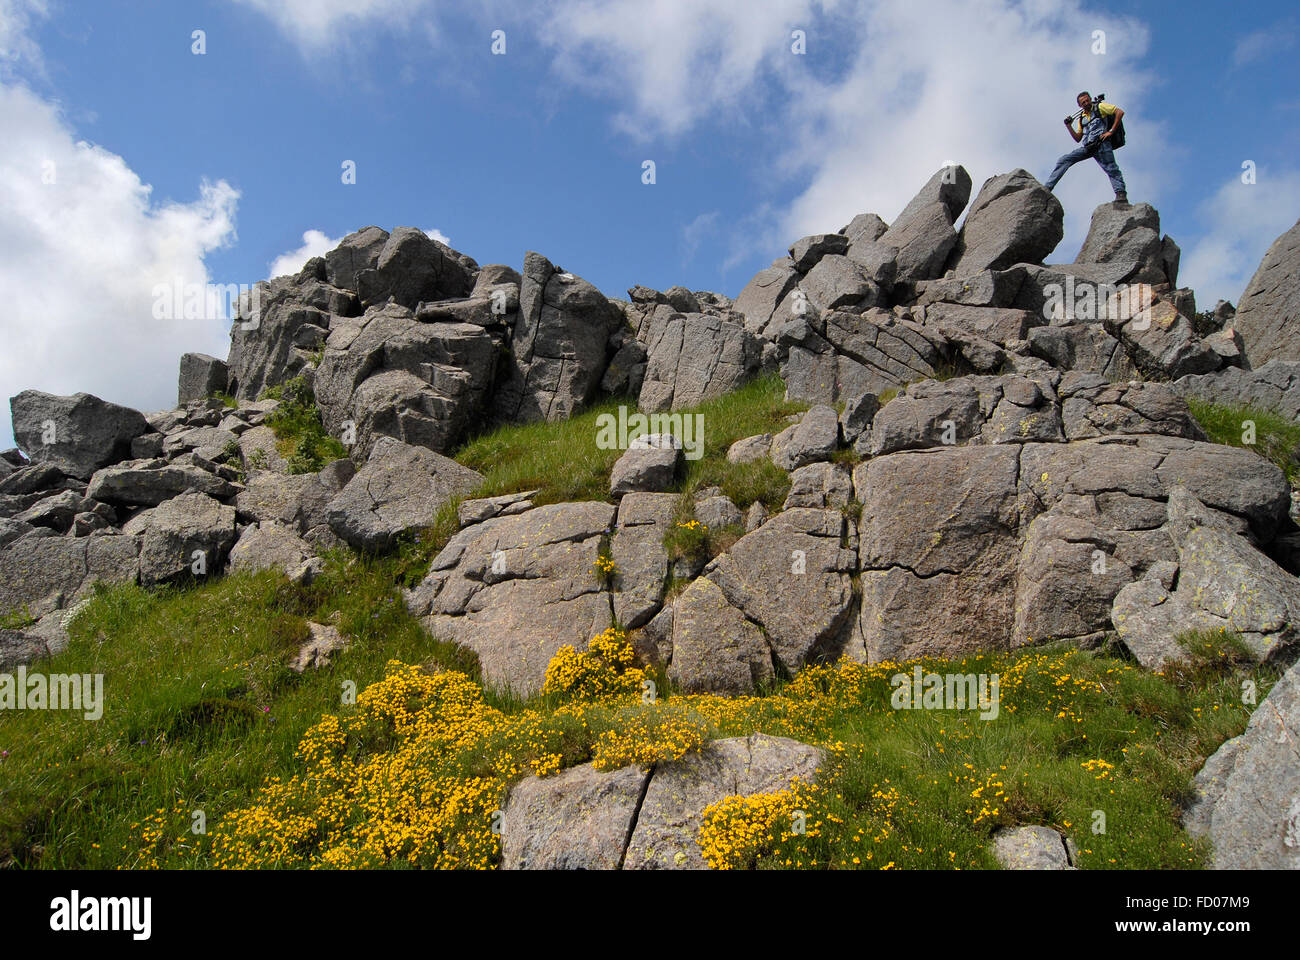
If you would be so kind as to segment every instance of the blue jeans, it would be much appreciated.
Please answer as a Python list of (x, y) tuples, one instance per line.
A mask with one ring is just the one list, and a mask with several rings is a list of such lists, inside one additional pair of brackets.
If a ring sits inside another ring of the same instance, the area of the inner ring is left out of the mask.
[(1061, 157), (1044, 185), (1051, 191), (1069, 168), (1075, 164), (1093, 156), (1106, 173), (1115, 192), (1126, 193), (1126, 186), (1121, 172), (1114, 159), (1114, 151), (1108, 142), (1102, 141), (1094, 153), (1089, 144), (1082, 144)]

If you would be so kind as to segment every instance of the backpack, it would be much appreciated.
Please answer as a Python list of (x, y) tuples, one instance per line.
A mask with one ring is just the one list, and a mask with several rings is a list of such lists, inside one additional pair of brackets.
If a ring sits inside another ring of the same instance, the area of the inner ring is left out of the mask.
[[(1114, 131), (1108, 141), (1112, 149), (1118, 149), (1124, 146), (1126, 142), (1126, 135), (1122, 117), (1116, 126)], [(1104, 94), (1100, 94), (1094, 103), (1097, 107), (1099, 116), (1099, 105), (1104, 99)]]

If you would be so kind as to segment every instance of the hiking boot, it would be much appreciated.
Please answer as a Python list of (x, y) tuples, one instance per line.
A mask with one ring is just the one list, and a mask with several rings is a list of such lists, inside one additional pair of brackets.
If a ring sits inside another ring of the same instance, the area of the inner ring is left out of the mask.
[(1129, 201), (1126, 192), (1117, 192), (1114, 202), (1127, 205)]

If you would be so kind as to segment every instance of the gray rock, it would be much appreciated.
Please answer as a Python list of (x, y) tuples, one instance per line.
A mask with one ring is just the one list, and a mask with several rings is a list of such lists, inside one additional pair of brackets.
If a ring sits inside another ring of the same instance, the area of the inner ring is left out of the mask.
[(1297, 344), (1295, 320), (1300, 313), (1300, 220), (1296, 225), (1276, 239), (1267, 252), (1240, 299), (1233, 322), (1245, 342), (1247, 355), (1252, 366), (1261, 366), (1272, 360), (1300, 361), (1300, 348)]
[(719, 530), (731, 526), (743, 526), (744, 518), (740, 511), (732, 501), (724, 495), (713, 495), (699, 500), (694, 507), (695, 519), (711, 530)]
[(1130, 282), (1156, 283), (1176, 283), (1176, 266), (1173, 278), (1166, 275), (1165, 250), (1161, 240), (1159, 213), (1149, 204), (1121, 204), (1112, 202), (1099, 205), (1093, 213), (1088, 234), (1075, 262), (1090, 263), (1135, 262), (1139, 265), (1136, 273), (1126, 278)]
[(14, 437), (33, 464), (55, 466), (69, 476), (85, 480), (98, 469), (127, 459), (131, 452), (131, 441), (149, 430), (145, 418), (137, 411), (108, 402), (86, 393), (69, 396), (58, 396), (28, 389), (10, 399)]
[(135, 517), (125, 525), (124, 532), (141, 537), (139, 578), (142, 586), (151, 586), (191, 575), (199, 578), (219, 573), (236, 538), (235, 510), (202, 493), (190, 493), (177, 496)]
[(1017, 169), (986, 181), (968, 212), (949, 260), (949, 267), (960, 277), (985, 271), (1005, 269), (1019, 263), (1041, 263), (1056, 247), (1064, 236), (1064, 211), (1058, 199), (1025, 170)]
[(387, 232), (375, 226), (369, 226), (346, 236), (335, 249), (328, 252), (324, 258), (328, 282), (336, 287), (356, 291), (358, 287), (357, 277), (362, 271), (374, 268), (389, 237)]
[(846, 399), (844, 409), (839, 418), (840, 432), (845, 444), (851, 444), (871, 428), (875, 416), (880, 409), (880, 401), (878, 395), (864, 392)]
[(135, 583), (138, 571), (137, 561), (140, 545), (135, 536), (101, 535), (80, 538), (28, 535), (16, 539), (0, 550), (0, 610), (7, 611), (26, 608), (33, 617), (42, 617), (54, 610), (70, 605), (87, 594), (96, 581), (111, 583)]
[(609, 594), (597, 579), (594, 566), (603, 538), (614, 524), (615, 508), (608, 504), (591, 501), (540, 506), (516, 516), (493, 518), (456, 533), (433, 562), (426, 578), (407, 598), (407, 606), (432, 635), (468, 647), (478, 654), (486, 684), (527, 696), (541, 691), (547, 665), (561, 646), (568, 644), (585, 651), (589, 639), (609, 626), (612, 613)]
[(458, 506), (458, 521), (461, 528), (498, 516), (507, 516), (521, 513), (533, 507), (532, 497), (541, 491), (535, 489), (489, 498), (463, 500)]
[(182, 406), (193, 400), (202, 400), (218, 392), (224, 392), (227, 386), (228, 370), (225, 361), (200, 353), (186, 353), (181, 356), (178, 385), (178, 405)]
[(880, 217), (873, 213), (863, 213), (854, 217), (852, 221), (838, 232), (847, 238), (850, 244), (875, 241), (889, 228)]
[(1194, 396), (1214, 403), (1236, 406), (1245, 405), (1273, 411), (1296, 420), (1300, 420), (1300, 361), (1273, 360), (1251, 371), (1231, 367), (1212, 373), (1181, 377), (1170, 386), (1183, 397)]
[(821, 508), (844, 508), (852, 498), (853, 489), (850, 470), (844, 463), (818, 462), (795, 469), (791, 474), (791, 487), (783, 506), (784, 511), (796, 507)]
[(848, 237), (842, 234), (818, 234), (805, 237), (797, 241), (790, 247), (789, 252), (797, 270), (801, 273), (807, 273), (826, 255), (844, 255), (848, 249), (850, 241)]
[(622, 312), (589, 283), (569, 273), (560, 272), (547, 258), (531, 251), (526, 254), (520, 298), (520, 316), (514, 327), (506, 378), (494, 399), (494, 409), (501, 419), (528, 421), (565, 419), (593, 397), (607, 365), (609, 335), (624, 325)]
[(985, 307), (940, 302), (926, 306), (924, 313), (924, 324), (938, 327), (951, 325), (1003, 346), (1014, 340), (1026, 339), (1032, 327), (1043, 322), (1031, 312), (1010, 308)]
[(356, 273), (356, 290), (364, 306), (392, 301), (414, 309), (423, 300), (432, 301), (467, 296), (473, 287), (473, 277), (457, 253), (417, 228), (397, 227), (386, 239), (373, 265)]
[(251, 428), (240, 434), (237, 441), (244, 467), (249, 471), (269, 471), (282, 474), (288, 474), (289, 470), (288, 462), (279, 451), (278, 439), (271, 427), (260, 425)]
[(623, 862), (624, 869), (703, 869), (707, 866), (698, 847), (698, 833), (704, 808), (728, 796), (776, 792), (788, 788), (793, 780), (813, 782), (824, 757), (820, 749), (785, 738), (756, 734), (749, 737), (715, 740), (701, 751), (656, 767), (646, 790)]
[(656, 492), (666, 490), (674, 481), (682, 456), (682, 442), (673, 434), (645, 434), (632, 439), (626, 451), (615, 464), (611, 472), (610, 489), (611, 496), (617, 497), (630, 492)]
[(503, 870), (618, 870), (651, 772), (636, 765), (609, 772), (599, 772), (589, 763), (544, 778), (528, 777), (512, 788), (503, 809), (501, 838)]
[(1206, 765), (1208, 778), (1199, 777), (1209, 809), (1187, 826), (1196, 831), (1198, 821), (1208, 820), (1208, 832), (1212, 845), (1211, 866), (1216, 869), (1300, 869), (1300, 771), (1296, 745), (1300, 738), (1300, 668), (1292, 666), (1255, 710), (1243, 735), (1227, 743)]
[(662, 605), (669, 569), (669, 556), (664, 544), (664, 537), (674, 524), (679, 496), (667, 493), (627, 493), (620, 501), (617, 519), (617, 529), (610, 542), (610, 556), (615, 565), (616, 571), (613, 587), (613, 613), (616, 620), (629, 630), (640, 627), (658, 613)]
[(1111, 383), (1094, 374), (1069, 373), (1063, 378), (1058, 388), (1066, 437), (1071, 440), (1114, 434), (1157, 434), (1203, 440), (1207, 438), (1181, 398), (1165, 384), (1139, 382)]
[(1063, 371), (1076, 371), (1096, 374), (1110, 381), (1134, 380), (1138, 372), (1118, 339), (1112, 336), (1099, 324), (1080, 323), (1078, 324), (1042, 326), (1027, 331), (1031, 353)]
[(231, 571), (258, 571), (277, 568), (290, 577), (316, 554), (311, 546), (298, 535), (292, 527), (279, 521), (272, 520), (250, 525), (243, 530), (229, 555), (229, 566)]
[(705, 567), (705, 575), (719, 586), (729, 603), (764, 630), (776, 657), (786, 671), (795, 672), (817, 654), (832, 647), (849, 615), (852, 598), (851, 578), (856, 565), (853, 551), (840, 547), (846, 521), (841, 511), (798, 508), (784, 511), (739, 540)]
[(729, 604), (720, 588), (705, 577), (692, 582), (673, 604), (672, 655), (669, 676), (675, 687), (687, 693), (750, 694), (774, 676), (772, 657), (762, 633), (740, 610)]
[(102, 468), (92, 476), (87, 492), (90, 499), (112, 503), (136, 506), (155, 506), (179, 495), (189, 492), (199, 493), (220, 499), (228, 498), (236, 493), (237, 488), (229, 482), (197, 466), (178, 464), (166, 464), (160, 461), (133, 461), (123, 466)]
[(1077, 850), (1072, 841), (1051, 828), (1040, 826), (1023, 826), (1003, 829), (994, 834), (994, 856), (1005, 870), (1075, 870), (1074, 862), (1077, 857)]
[(729, 448), (727, 454), (727, 461), (732, 464), (738, 464), (754, 462), (767, 457), (772, 443), (772, 434), (760, 434), (735, 441)]
[(826, 405), (818, 405), (809, 409), (799, 423), (773, 440), (772, 460), (784, 470), (793, 470), (811, 463), (829, 459), (837, 447), (839, 435), (838, 415), (834, 408)]
[(937, 172), (878, 239), (883, 243), (898, 248), (896, 278), (905, 281), (928, 280), (942, 275), (946, 261), (957, 240), (953, 225), (969, 198), (971, 186), (969, 174), (961, 166), (949, 166)]
[(692, 406), (734, 390), (758, 371), (761, 358), (761, 345), (758, 339), (738, 323), (700, 313), (676, 315), (650, 332), (646, 347), (648, 358), (638, 403), (641, 411), (654, 412)]
[(800, 280), (799, 289), (805, 293), (811, 306), (819, 312), (850, 307), (868, 307), (881, 305), (884, 299), (880, 286), (867, 277), (857, 262), (844, 255), (826, 255)]
[(774, 319), (778, 306), (799, 281), (799, 274), (792, 259), (786, 258), (759, 272), (751, 279), (735, 300), (735, 310), (744, 317), (744, 324), (747, 331), (758, 334), (765, 330)]
[(328, 505), (328, 524), (336, 534), (355, 548), (374, 551), (391, 549), (401, 535), (431, 526), (440, 507), (454, 496), (471, 493), (484, 481), (482, 475), (434, 452), (382, 436), (375, 443), (368, 461)]

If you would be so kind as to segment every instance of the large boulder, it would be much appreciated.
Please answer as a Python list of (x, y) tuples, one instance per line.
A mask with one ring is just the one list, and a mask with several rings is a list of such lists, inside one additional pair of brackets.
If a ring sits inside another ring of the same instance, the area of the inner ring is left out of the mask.
[(1300, 361), (1288, 360), (1272, 360), (1252, 370), (1229, 367), (1212, 373), (1184, 376), (1170, 385), (1183, 397), (1195, 397), (1218, 404), (1233, 406), (1247, 406), (1274, 411), (1293, 420), (1300, 420)]
[(144, 416), (137, 411), (108, 402), (87, 393), (59, 396), (28, 389), (10, 399), (14, 438), (33, 464), (49, 464), (69, 475), (86, 481), (98, 469), (131, 457), (131, 441), (149, 430)]
[(368, 460), (328, 505), (328, 524), (337, 535), (356, 549), (374, 551), (390, 550), (402, 535), (432, 526), (439, 509), (453, 497), (470, 493), (483, 482), (483, 475), (439, 454), (383, 436), (375, 442)]
[(553, 421), (566, 419), (595, 396), (609, 359), (609, 337), (625, 323), (622, 312), (590, 283), (570, 273), (561, 271), (542, 255), (531, 251), (526, 253), (520, 296), (520, 314), (513, 331), (505, 378), (494, 399), (495, 415), (506, 421)]
[(337, 317), (354, 316), (360, 308), (354, 293), (324, 283), (305, 268), (297, 277), (281, 277), (259, 283), (239, 301), (231, 331), (227, 391), (239, 400), (256, 400), (265, 389), (279, 385), (301, 374), (311, 366), (315, 354)]
[(421, 322), (405, 306), (391, 304), (368, 311), (363, 317), (339, 321), (330, 332), (313, 385), (325, 427), (334, 436), (346, 436), (350, 425), (355, 438), (354, 456), (365, 457), (376, 439), (383, 435), (437, 451), (451, 448), (482, 415), (493, 384), (498, 353), (494, 336), (481, 325), (458, 322)]
[(1019, 263), (1042, 263), (1064, 236), (1064, 211), (1058, 199), (1025, 170), (1017, 169), (986, 181), (968, 212), (949, 260), (949, 267), (960, 277), (985, 271), (1005, 269)]
[(57, 536), (47, 529), (17, 538), (0, 550), (0, 611), (26, 610), (32, 617), (42, 617), (54, 610), (68, 606), (88, 593), (95, 582), (118, 583), (133, 583), (137, 580), (140, 543), (136, 537), (109, 534), (75, 538)]
[(928, 280), (942, 275), (949, 256), (958, 239), (953, 225), (969, 199), (971, 184), (970, 176), (963, 167), (954, 165), (938, 170), (879, 238), (879, 243), (898, 248), (896, 278), (901, 281)]
[(1159, 213), (1149, 204), (1124, 204), (1113, 202), (1099, 205), (1093, 213), (1088, 234), (1076, 258), (1076, 263), (1135, 263), (1138, 269), (1126, 279), (1132, 282), (1176, 285), (1176, 269), (1171, 277), (1165, 260), (1165, 247), (1161, 238)]
[(653, 412), (693, 406), (736, 389), (758, 370), (761, 358), (761, 342), (739, 323), (700, 313), (674, 315), (663, 324), (654, 324), (646, 340), (647, 363), (638, 401), (639, 410)]
[(132, 518), (124, 527), (124, 532), (141, 538), (140, 563), (140, 584), (147, 587), (187, 576), (202, 577), (219, 573), (236, 539), (236, 512), (234, 507), (225, 505), (201, 493), (189, 493), (175, 497)]
[(699, 849), (698, 838), (704, 808), (729, 796), (771, 793), (789, 788), (794, 781), (813, 782), (824, 757), (821, 749), (786, 738), (755, 734), (749, 737), (715, 740), (700, 751), (673, 762), (656, 765), (645, 794), (623, 860), (623, 869), (704, 869), (707, 865)]
[(745, 535), (707, 565), (704, 575), (716, 583), (729, 603), (762, 628), (781, 668), (792, 673), (823, 654), (835, 658), (843, 641), (841, 634), (849, 616), (852, 599), (852, 577), (857, 562), (853, 551), (842, 546), (846, 521), (840, 509), (794, 508), (780, 513), (753, 532)]
[(613, 612), (616, 621), (629, 630), (642, 626), (661, 609), (670, 569), (670, 559), (664, 543), (665, 536), (675, 524), (679, 495), (671, 493), (634, 493), (624, 495), (619, 504), (616, 531), (610, 542), (610, 555), (616, 570), (613, 586)]
[(124, 465), (98, 470), (91, 478), (87, 493), (88, 497), (95, 500), (130, 506), (155, 506), (184, 493), (201, 493), (224, 500), (237, 492), (237, 488), (228, 481), (198, 466), (180, 463), (170, 464), (165, 461), (156, 459), (148, 461), (132, 461)]
[(324, 259), (326, 277), (331, 285), (355, 292), (358, 288), (358, 276), (364, 271), (374, 268), (390, 234), (376, 226), (368, 226), (346, 236), (337, 247), (325, 254)]
[(589, 640), (609, 626), (611, 617), (610, 595), (598, 579), (596, 565), (602, 541), (613, 525), (616, 509), (610, 504), (589, 501), (539, 506), (515, 516), (502, 516), (471, 525), (454, 536), (434, 560), (424, 581), (408, 595), (407, 606), (433, 636), (471, 648), (478, 656), (486, 685), (528, 697), (541, 691), (548, 663), (566, 643), (584, 651)]
[(682, 445), (680, 440), (672, 434), (644, 434), (633, 439), (625, 452), (611, 469), (610, 495), (616, 497), (635, 492), (662, 492), (673, 484), (682, 456)]
[(761, 631), (738, 609), (729, 603), (720, 588), (707, 578), (702, 577), (692, 582), (673, 604), (671, 665), (668, 672), (675, 688), (687, 693), (752, 694), (762, 684), (774, 676), (771, 653)]
[(202, 400), (218, 392), (225, 392), (228, 381), (228, 370), (225, 361), (200, 353), (186, 353), (181, 356), (178, 383), (178, 404), (183, 406), (191, 401)]
[(790, 739), (756, 734), (749, 737), (714, 740), (697, 753), (649, 768), (632, 766), (609, 772), (597, 771), (591, 763), (574, 767), (547, 778), (528, 777), (513, 787), (502, 810), (502, 853), (504, 869), (706, 869), (697, 839), (705, 807), (731, 796), (778, 792), (798, 781), (813, 783), (824, 757), (820, 749)]
[(1210, 865), (1215, 869), (1300, 870), (1300, 769), (1296, 746), (1300, 739), (1300, 666), (1291, 666), (1254, 711), (1243, 735), (1224, 744), (1206, 763), (1195, 784), (1198, 800), (1184, 820), (1190, 834), (1209, 837), (1212, 847)]
[(790, 318), (779, 313), (778, 307), (797, 284), (800, 276), (792, 258), (783, 258), (774, 262), (771, 266), (760, 271), (751, 279), (735, 300), (735, 311), (744, 318), (745, 329), (754, 334), (762, 334), (771, 327), (775, 329)]
[(413, 309), (423, 300), (433, 301), (466, 296), (474, 286), (474, 277), (463, 256), (416, 228), (398, 227), (387, 237), (372, 265), (356, 273), (356, 290), (364, 306), (392, 301)]
[(1233, 325), (1245, 342), (1246, 353), (1252, 366), (1261, 366), (1271, 360), (1300, 361), (1300, 339), (1297, 335), (1297, 319), (1300, 315), (1300, 220), (1293, 227), (1274, 241), (1247, 286), (1238, 305)]
[(591, 764), (583, 764), (546, 778), (528, 777), (512, 788), (503, 809), (501, 837), (503, 869), (512, 870), (612, 870), (621, 868), (626, 844), (635, 823), (650, 770), (634, 765), (610, 772), (597, 771)]

